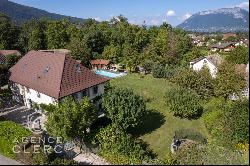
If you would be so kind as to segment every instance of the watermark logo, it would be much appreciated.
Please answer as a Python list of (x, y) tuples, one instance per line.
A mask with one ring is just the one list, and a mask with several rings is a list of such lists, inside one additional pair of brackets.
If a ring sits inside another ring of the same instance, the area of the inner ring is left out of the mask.
[(43, 124), (44, 118), (42, 114), (42, 112), (41, 114), (38, 110), (34, 110), (36, 111), (31, 114), (27, 116), (27, 126), (33, 133), (38, 134), (42, 133), (43, 131)]
[[(72, 152), (77, 147), (74, 141), (68, 141), (64, 143), (63, 144), (63, 139), (60, 137), (53, 138), (53, 137), (29, 137), (22, 137), (22, 140), (20, 141), (16, 139), (12, 142), (17, 144), (12, 148), (12, 149), (14, 153), (21, 153), (19, 152), (28, 153), (38, 153), (42, 152), (46, 154), (49, 154), (53, 152), (57, 154), (67, 154), (68, 152)], [(31, 150), (26, 150), (27, 148)], [(28, 144), (32, 144), (31, 146)]]

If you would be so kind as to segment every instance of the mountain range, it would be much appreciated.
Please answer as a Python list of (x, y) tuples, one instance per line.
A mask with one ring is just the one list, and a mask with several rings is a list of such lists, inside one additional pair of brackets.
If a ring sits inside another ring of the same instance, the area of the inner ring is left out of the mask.
[(12, 21), (17, 24), (20, 24), (27, 21), (33, 19), (31, 18), (38, 19), (45, 17), (43, 18), (48, 18), (54, 20), (64, 19), (68, 19), (73, 22), (84, 22), (85, 19), (78, 18), (74, 17), (66, 16), (58, 14), (48, 12), (44, 10), (38, 9), (33, 7), (29, 7), (24, 5), (22, 5), (6, 0), (0, 0), (0, 12), (3, 13), (11, 18)]
[(233, 7), (235, 8), (223, 8), (215, 10), (211, 10), (199, 12), (193, 15), (177, 26), (179, 28), (181, 28), (188, 31), (205, 32), (218, 32), (216, 31), (225, 32), (246, 31), (250, 30), (249, 29), (249, 12), (246, 10), (242, 9), (238, 7)]

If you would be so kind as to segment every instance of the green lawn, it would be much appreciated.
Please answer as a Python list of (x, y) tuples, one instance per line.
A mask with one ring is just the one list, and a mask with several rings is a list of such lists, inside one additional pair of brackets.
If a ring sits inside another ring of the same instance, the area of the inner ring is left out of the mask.
[(13, 150), (13, 148), (17, 143), (17, 142), (21, 143), (22, 141), (22, 137), (27, 137), (31, 135), (31, 131), (16, 123), (11, 121), (1, 121), (0, 119), (0, 154), (5, 155), (3, 156), (9, 157), (14, 159), (16, 156), (16, 155)]
[(208, 137), (208, 133), (203, 123), (202, 119), (194, 120), (189, 120), (177, 118), (172, 115), (169, 111), (169, 108), (165, 105), (164, 98), (165, 93), (167, 89), (173, 87), (174, 85), (167, 81), (163, 79), (156, 79), (151, 76), (153, 75), (147, 75), (141, 79), (139, 74), (129, 74), (129, 75), (115, 79), (111, 80), (111, 85), (122, 87), (132, 88), (136, 93), (144, 97), (147, 101), (147, 109), (150, 110), (144, 120), (143, 124), (135, 129), (134, 133), (139, 135), (143, 140), (149, 144), (150, 148), (160, 156), (158, 157), (164, 158), (169, 151), (170, 153), (170, 147), (173, 136), (175, 131), (179, 129), (186, 128), (191, 128), (202, 133), (206, 137)]

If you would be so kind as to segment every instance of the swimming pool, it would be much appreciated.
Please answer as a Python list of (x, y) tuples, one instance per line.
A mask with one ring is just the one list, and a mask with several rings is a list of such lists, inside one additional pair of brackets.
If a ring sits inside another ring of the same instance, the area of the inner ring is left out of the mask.
[(115, 78), (125, 76), (123, 75), (128, 75), (125, 73), (114, 72), (103, 70), (96, 70), (95, 72), (96, 74), (111, 78)]

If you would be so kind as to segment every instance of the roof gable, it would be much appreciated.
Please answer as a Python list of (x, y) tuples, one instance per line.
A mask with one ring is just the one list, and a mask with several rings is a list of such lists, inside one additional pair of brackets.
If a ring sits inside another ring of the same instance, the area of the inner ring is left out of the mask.
[[(24, 57), (19, 60), (17, 64), (13, 66), (10, 70), (11, 74), (9, 79), (12, 81), (33, 89), (37, 91), (58, 99), (71, 94), (109, 80), (98, 75), (86, 68), (80, 64), (75, 60), (69, 56), (65, 54), (44, 52), (36, 51), (29, 51)], [(76, 64), (79, 68), (80, 65), (81, 72), (77, 71)]]

